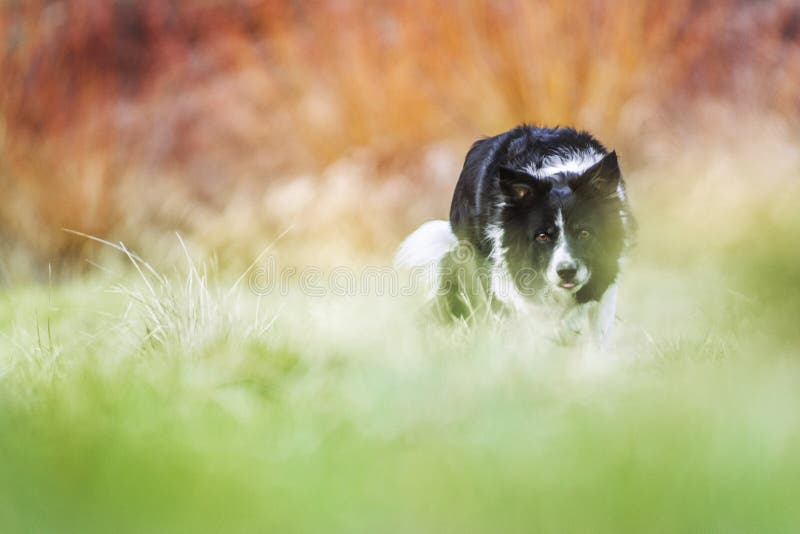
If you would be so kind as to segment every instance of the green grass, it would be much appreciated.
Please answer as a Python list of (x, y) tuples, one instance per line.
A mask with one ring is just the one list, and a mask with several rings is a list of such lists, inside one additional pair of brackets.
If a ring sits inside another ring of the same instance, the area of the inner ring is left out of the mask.
[(229, 282), (215, 282), (193, 261), (165, 276), (143, 270), (150, 286), (135, 272), (118, 276), (102, 273), (55, 285), (9, 287), (0, 297), (0, 528), (4, 532), (793, 532), (800, 527), (800, 396), (798, 251), (792, 244), (800, 225), (792, 216), (744, 229), (720, 241), (681, 239), (696, 232), (688, 218), (650, 227), (645, 216), (639, 245), (623, 278), (615, 364), (591, 372), (577, 350), (551, 345), (525, 323), (485, 324), (469, 330), (431, 325), (414, 298), (359, 297), (255, 296)]

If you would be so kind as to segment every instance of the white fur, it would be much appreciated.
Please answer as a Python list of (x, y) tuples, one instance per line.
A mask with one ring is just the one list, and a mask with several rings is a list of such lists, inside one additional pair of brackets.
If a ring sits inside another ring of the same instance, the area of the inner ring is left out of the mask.
[[(549, 283), (556, 288), (566, 292), (575, 293), (589, 280), (590, 273), (587, 267), (581, 262), (575, 262), (566, 240), (564, 220), (562, 210), (559, 210), (555, 222), (558, 234), (558, 238), (545, 275)], [(560, 278), (557, 272), (558, 265), (563, 262), (572, 262), (576, 263), (578, 270), (575, 277), (575, 287), (568, 290), (558, 287)]]
[(607, 349), (612, 335), (615, 317), (617, 290), (617, 283), (614, 283), (605, 291), (600, 300), (594, 319), (594, 334), (597, 344), (600, 349)]
[(506, 249), (502, 245), (504, 232), (501, 226), (493, 224), (487, 227), (485, 238), (491, 242), (492, 248), (490, 256), (492, 261), (491, 280), (491, 288), (492, 296), (498, 300), (518, 311), (523, 311), (526, 307), (526, 302), (523, 296), (520, 294), (508, 269), (505, 258)]
[(451, 230), (450, 223), (444, 220), (433, 220), (423, 224), (403, 241), (399, 247), (394, 260), (395, 265), (399, 267), (417, 267), (426, 265), (433, 262), (437, 262), (456, 245), (457, 239)]
[(610, 346), (615, 318), (617, 287), (616, 282), (608, 287), (599, 300), (576, 305), (566, 310), (561, 320), (557, 334), (557, 338), (565, 342), (571, 343), (581, 337), (593, 347), (604, 353)]
[(545, 157), (542, 166), (538, 168), (532, 165), (526, 168), (525, 171), (532, 175), (540, 178), (544, 178), (561, 173), (570, 173), (581, 174), (601, 160), (604, 155), (593, 150), (587, 150), (578, 152), (570, 152), (566, 154), (552, 155)]
[(564, 227), (563, 212), (559, 209), (557, 213), (555, 224), (558, 235), (553, 253), (547, 269), (547, 278), (550, 283), (556, 285), (559, 281), (559, 277), (556, 271), (558, 264), (564, 262), (572, 262), (574, 261), (566, 239)]
[(420, 269), (429, 296), (433, 296), (439, 287), (439, 263), (446, 254), (455, 247), (458, 241), (452, 230), (449, 222), (444, 220), (435, 220), (424, 223), (401, 243), (395, 256), (394, 265), (399, 268)]

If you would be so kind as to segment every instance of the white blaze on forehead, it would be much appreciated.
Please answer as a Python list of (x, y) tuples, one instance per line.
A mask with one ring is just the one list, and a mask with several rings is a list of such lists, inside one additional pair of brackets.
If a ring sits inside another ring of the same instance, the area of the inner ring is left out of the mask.
[(563, 210), (559, 209), (556, 216), (556, 220), (555, 223), (560, 235), (563, 233), (564, 222), (563, 215)]
[(558, 265), (563, 262), (569, 262), (574, 261), (566, 239), (563, 212), (562, 210), (558, 210), (555, 223), (558, 236), (556, 242), (556, 244), (550, 264), (550, 268), (554, 273)]

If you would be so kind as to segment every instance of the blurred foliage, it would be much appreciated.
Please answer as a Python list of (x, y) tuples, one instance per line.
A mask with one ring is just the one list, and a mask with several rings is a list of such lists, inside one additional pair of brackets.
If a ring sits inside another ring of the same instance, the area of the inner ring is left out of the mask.
[[(62, 226), (151, 247), (158, 234), (177, 229), (207, 239), (210, 248), (228, 244), (248, 226), (248, 238), (267, 235), (294, 221), (281, 210), (308, 195), (317, 209), (302, 208), (303, 219), (316, 219), (305, 236), (332, 237), (324, 229), (340, 223), (349, 242), (375, 249), (387, 235), (370, 235), (365, 222), (382, 213), (405, 230), (409, 222), (442, 209), (429, 199), (447, 195), (469, 141), (523, 122), (578, 125), (621, 150), (629, 167), (642, 164), (665, 139), (673, 153), (694, 142), (745, 133), (720, 125), (718, 107), (729, 116), (777, 114), (795, 129), (800, 105), (800, 8), (792, 1), (603, 0), (559, 1), (350, 2), (101, 0), (6, 0), (0, 8), (0, 194), (0, 246), (32, 252), (39, 263), (83, 256), (86, 243), (60, 231)], [(366, 190), (370, 203), (362, 215), (356, 202), (327, 206), (327, 196)], [(361, 179), (338, 180), (342, 164)], [(229, 221), (228, 211), (247, 214), (244, 222)], [(411, 216), (404, 214), (410, 202), (419, 205)], [(270, 189), (291, 187), (288, 197)]]

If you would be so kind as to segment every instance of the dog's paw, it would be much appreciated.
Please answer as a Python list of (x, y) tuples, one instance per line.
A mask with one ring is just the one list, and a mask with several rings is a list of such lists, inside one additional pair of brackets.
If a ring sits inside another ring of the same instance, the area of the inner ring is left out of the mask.
[(584, 304), (571, 309), (565, 313), (559, 322), (556, 336), (559, 342), (563, 344), (574, 344), (586, 334), (590, 332), (591, 327), (590, 320), (592, 306), (589, 304)]
[(561, 320), (557, 326), (556, 333), (556, 339), (560, 344), (569, 345), (575, 344), (582, 335), (585, 330), (585, 326), (579, 316), (569, 315)]

